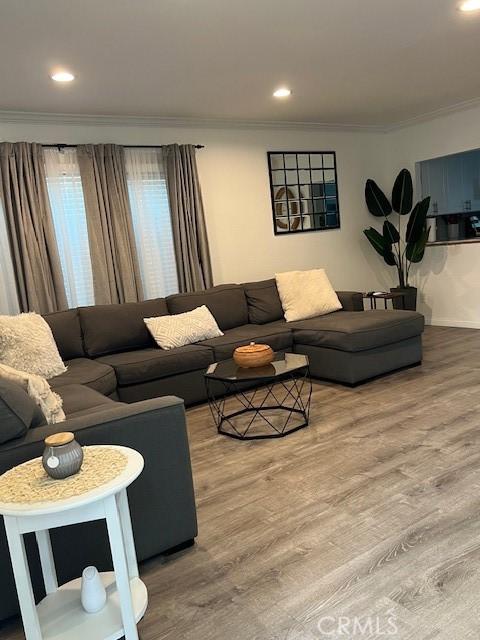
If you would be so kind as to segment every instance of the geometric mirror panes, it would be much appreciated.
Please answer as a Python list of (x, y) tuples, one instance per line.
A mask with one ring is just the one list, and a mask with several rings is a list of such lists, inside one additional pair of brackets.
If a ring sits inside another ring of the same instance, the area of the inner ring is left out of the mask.
[(276, 235), (312, 231), (335, 229), (340, 227), (336, 162), (335, 152), (282, 152), (267, 152), (269, 169), (274, 231)]

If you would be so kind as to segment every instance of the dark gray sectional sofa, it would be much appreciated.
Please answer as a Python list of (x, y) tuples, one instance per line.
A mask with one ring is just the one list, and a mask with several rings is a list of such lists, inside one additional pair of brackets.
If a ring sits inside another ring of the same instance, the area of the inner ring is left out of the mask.
[[(312, 376), (354, 385), (376, 376), (422, 361), (421, 336), (424, 324), (423, 316), (416, 312), (389, 310), (364, 311), (362, 294), (353, 292), (338, 292), (344, 310), (324, 316), (292, 323), (285, 323), (275, 279), (240, 285), (223, 285), (197, 293), (173, 295), (167, 298), (129, 304), (88, 307), (47, 315), (46, 320), (50, 324), (61, 354), (68, 365), (68, 371), (49, 382), (57, 390), (72, 383), (86, 385), (109, 397), (130, 403), (154, 397), (173, 394), (181, 397), (187, 405), (206, 400), (203, 373), (212, 362), (229, 358), (237, 346), (253, 341), (269, 344), (276, 351), (292, 351), (309, 355)], [(225, 336), (167, 351), (160, 350), (151, 337), (143, 321), (145, 317), (180, 313), (191, 310), (203, 304), (207, 305)]]
[[(355, 384), (402, 367), (419, 363), (422, 356), (423, 315), (409, 311), (363, 311), (362, 295), (354, 292), (337, 292), (344, 309), (329, 315), (293, 323), (285, 323), (275, 279), (240, 285), (223, 285), (207, 291), (130, 304), (87, 307), (46, 315), (68, 372), (50, 380), (51, 385), (63, 398), (67, 421), (56, 425), (43, 426), (32, 400), (16, 385), (0, 382), (0, 474), (17, 464), (42, 454), (44, 437), (58, 431), (72, 430), (81, 444), (118, 444), (136, 448), (145, 458), (145, 470), (129, 490), (133, 527), (139, 561), (188, 543), (198, 534), (184, 407), (205, 400), (204, 373), (210, 363), (231, 357), (235, 347), (254, 341), (267, 343), (276, 351), (292, 351), (309, 355), (312, 376), (349, 384)], [(108, 569), (110, 558), (104, 527), (99, 523), (90, 523), (51, 533), (60, 581), (65, 581), (79, 575), (87, 563)], [(142, 319), (147, 317), (184, 312), (207, 304), (225, 336), (164, 352), (154, 343)], [(15, 613), (18, 607), (2, 521), (0, 527), (0, 620)], [(38, 588), (41, 572), (34, 542), (30, 537), (27, 547), (35, 584)]]

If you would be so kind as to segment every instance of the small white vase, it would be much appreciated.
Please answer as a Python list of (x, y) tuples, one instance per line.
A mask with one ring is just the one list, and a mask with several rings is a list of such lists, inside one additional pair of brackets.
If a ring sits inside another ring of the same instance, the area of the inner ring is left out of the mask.
[(107, 594), (100, 575), (95, 566), (90, 566), (85, 568), (82, 574), (81, 595), (81, 603), (84, 610), (88, 613), (97, 613), (105, 606), (107, 598)]

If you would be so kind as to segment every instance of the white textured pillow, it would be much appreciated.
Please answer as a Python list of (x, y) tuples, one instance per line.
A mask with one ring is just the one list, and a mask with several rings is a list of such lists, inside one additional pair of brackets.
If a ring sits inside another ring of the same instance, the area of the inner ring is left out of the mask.
[(167, 350), (204, 340), (225, 335), (218, 326), (213, 316), (207, 307), (203, 305), (189, 312), (179, 314), (162, 316), (149, 318), (144, 319), (145, 324), (156, 342), (161, 348)]
[(62, 407), (62, 400), (60, 396), (52, 391), (46, 379), (40, 376), (15, 369), (6, 365), (0, 364), (0, 378), (19, 384), (35, 402), (41, 410), (48, 424), (52, 424), (65, 421), (66, 417)]
[(295, 271), (276, 274), (276, 282), (286, 321), (290, 322), (327, 314), (343, 308), (323, 268), (309, 271)]
[(0, 363), (7, 365), (15, 369), (38, 375), (48, 379), (65, 372), (66, 368), (61, 358), (50, 328), (46, 321), (39, 315), (35, 313), (24, 313), (14, 316), (0, 316)]

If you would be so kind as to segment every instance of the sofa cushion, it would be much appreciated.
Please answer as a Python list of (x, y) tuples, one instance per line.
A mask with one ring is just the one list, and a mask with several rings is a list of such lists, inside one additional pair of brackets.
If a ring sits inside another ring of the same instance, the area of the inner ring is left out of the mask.
[(83, 345), (79, 314), (79, 309), (69, 309), (71, 310), (56, 312), (43, 316), (45, 320), (49, 325), (61, 356), (64, 361), (85, 356)]
[(75, 384), (68, 384), (58, 388), (58, 394), (62, 397), (64, 410), (68, 418), (75, 417), (81, 415), (85, 415), (94, 411), (108, 408), (118, 403), (95, 390), (83, 385)]
[(34, 401), (21, 386), (6, 380), (0, 380), (0, 445), (10, 440), (23, 436), (31, 426), (35, 426), (44, 423), (44, 417)]
[(109, 355), (101, 358), (101, 362), (113, 368), (120, 386), (136, 384), (191, 371), (207, 368), (214, 360), (210, 349), (195, 345), (189, 345), (169, 350), (163, 350), (158, 347)]
[(362, 312), (350, 311), (339, 311), (328, 315), (288, 324), (293, 330), (294, 344), (311, 345), (328, 347), (350, 352), (362, 351), (389, 344), (395, 343), (421, 334), (424, 327), (424, 318), (421, 314), (411, 311), (389, 310), (375, 310)]
[(203, 341), (199, 344), (207, 346), (213, 349), (215, 361), (219, 361), (232, 357), (234, 349), (239, 346), (248, 344), (252, 341), (269, 345), (274, 351), (283, 351), (291, 349), (293, 342), (293, 336), (289, 325), (284, 321), (280, 321), (263, 325), (247, 324), (227, 331), (223, 337), (215, 338), (209, 340)]
[(190, 311), (202, 305), (206, 305), (214, 317), (221, 330), (223, 331), (248, 323), (248, 311), (244, 288), (238, 285), (231, 284), (218, 286), (204, 291), (182, 294), (178, 294), (167, 297), (167, 303), (170, 314), (178, 314)]
[(254, 324), (264, 324), (282, 319), (284, 314), (275, 279), (270, 279), (257, 282), (245, 283), (244, 287), (248, 308), (249, 323)]
[(67, 370), (65, 373), (50, 379), (49, 383), (58, 393), (61, 386), (74, 384), (85, 385), (105, 395), (110, 395), (115, 391), (117, 384), (114, 370), (109, 366), (97, 360), (92, 360), (85, 358), (80, 358), (67, 361)]
[(79, 312), (86, 354), (91, 357), (95, 357), (112, 353), (145, 348), (155, 344), (144, 322), (144, 318), (165, 315), (169, 312), (164, 298), (160, 298), (136, 303), (101, 305), (80, 308)]

